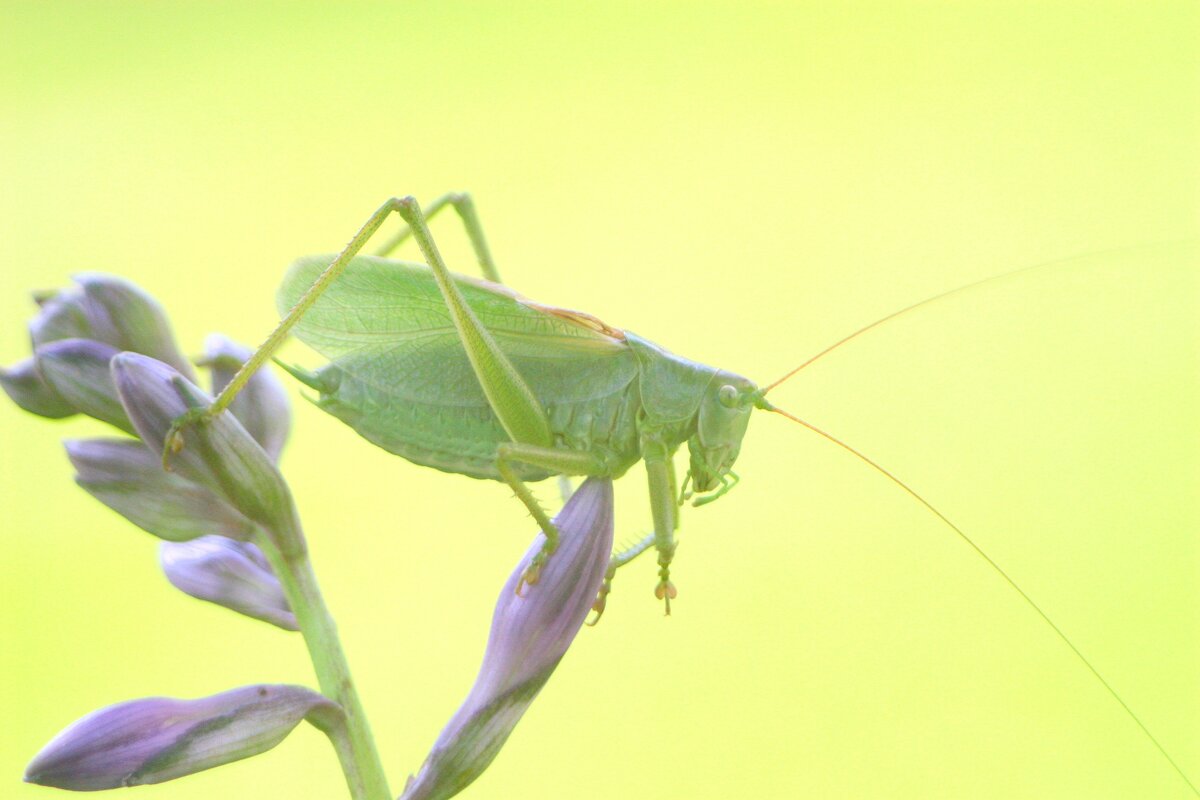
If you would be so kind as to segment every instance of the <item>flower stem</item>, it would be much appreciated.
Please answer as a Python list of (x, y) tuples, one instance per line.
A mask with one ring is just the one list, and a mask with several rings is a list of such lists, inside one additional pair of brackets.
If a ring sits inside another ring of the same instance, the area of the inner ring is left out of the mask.
[(270, 536), (263, 533), (256, 537), (256, 542), (265, 554), (280, 581), (302, 633), (323, 694), (340, 705), (344, 713), (345, 732), (329, 732), (354, 800), (392, 800), (380, 758), (338, 637), (335, 624), (322, 597), (305, 548), (285, 556)]

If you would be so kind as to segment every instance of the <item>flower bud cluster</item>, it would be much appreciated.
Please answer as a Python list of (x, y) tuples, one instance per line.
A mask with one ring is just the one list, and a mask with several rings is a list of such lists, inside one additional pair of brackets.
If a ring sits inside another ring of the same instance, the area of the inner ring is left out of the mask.
[(128, 351), (143, 353), (170, 365), (188, 377), (194, 376), (190, 366), (181, 355), (161, 306), (141, 289), (117, 277), (95, 274), (77, 275), (76, 285), (60, 291), (43, 293), (35, 297), (40, 310), (29, 326), (33, 355), (9, 369), (0, 369), (0, 385), (18, 405), (30, 412), (50, 418), (63, 418), (79, 413), (103, 412), (98, 418), (129, 431), (128, 422), (109, 418), (121, 408), (110, 385), (97, 375), (97, 363), (105, 363), (115, 352)]
[[(88, 415), (132, 436), (70, 440), (65, 445), (78, 484), (88, 493), (141, 528), (162, 539), (160, 561), (169, 581), (183, 592), (288, 630), (298, 629), (278, 577), (251, 538), (265, 536), (282, 551), (303, 549), (303, 538), (291, 494), (275, 465), (290, 428), (290, 411), (283, 387), (266, 371), (254, 375), (230, 410), (188, 430), (187, 447), (175, 454), (168, 472), (160, 456), (174, 421), (213, 402), (195, 383), (192, 368), (178, 352), (164, 313), (153, 299), (126, 281), (99, 275), (84, 275), (73, 288), (39, 298), (40, 312), (30, 325), (33, 356), (0, 373), (0, 385), (21, 408), (48, 418)], [(301, 687), (257, 685), (195, 700), (148, 698), (118, 704), (86, 716), (57, 736), (31, 762), (24, 777), (28, 782), (82, 791), (161, 782), (251, 756), (274, 747), (305, 717), (329, 732), (341, 724), (341, 707), (319, 694)], [(226, 385), (249, 352), (224, 337), (211, 336), (202, 363), (211, 370), (214, 393)]]
[[(160, 564), (170, 583), (187, 594), (287, 630), (298, 630), (297, 618), (260, 544), (277, 560), (303, 554), (303, 536), (293, 498), (276, 465), (290, 429), (290, 411), (284, 388), (266, 371), (255, 373), (224, 414), (202, 415), (213, 400), (196, 385), (191, 366), (180, 355), (162, 310), (147, 294), (120, 279), (86, 274), (70, 289), (39, 298), (40, 312), (30, 325), (33, 356), (0, 373), (0, 386), (22, 408), (47, 418), (89, 415), (128, 435), (66, 441), (66, 448), (78, 485), (109, 508), (160, 539)], [(613, 537), (613, 492), (610, 478), (590, 478), (574, 493), (553, 522), (560, 535), (557, 548), (541, 568), (537, 583), (517, 592), (546, 539), (540, 533), (500, 591), (481, 667), (472, 690), (442, 731), (418, 773), (409, 780), (401, 800), (439, 800), (458, 794), (488, 767), (573, 642), (597, 596), (607, 568)], [(341, 705), (299, 686), (255, 685), (195, 700), (148, 698), (117, 704), (86, 716), (60, 733), (28, 765), (25, 781), (72, 790), (89, 791), (165, 781), (261, 753), (279, 743), (305, 718), (330, 733), (346, 724)], [(220, 393), (250, 354), (224, 337), (211, 336), (199, 363), (210, 370), (212, 393)], [(164, 469), (162, 453), (169, 454), (170, 471)], [(196, 419), (180, 431), (178, 421)]]
[[(93, 417), (141, 440), (120, 437), (71, 440), (64, 443), (78, 484), (92, 496), (139, 527), (164, 540), (162, 560), (170, 581), (187, 593), (289, 629), (296, 628), (278, 582), (255, 545), (247, 542), (262, 525), (294, 536), (299, 528), (287, 489), (274, 467), (290, 430), (290, 407), (283, 385), (268, 371), (257, 372), (231, 406), (232, 416), (197, 434), (197, 447), (180, 456), (175, 470), (164, 471), (161, 460), (162, 434), (173, 418), (208, 400), (194, 385), (194, 372), (178, 348), (161, 305), (138, 287), (113, 276), (87, 274), (76, 277), (76, 286), (38, 296), (39, 311), (29, 326), (33, 355), (0, 373), (0, 385), (19, 406), (41, 416), (58, 419), (79, 414)], [(213, 393), (221, 391), (250, 352), (220, 335), (209, 336), (201, 363), (210, 369)], [(184, 548), (184, 543), (204, 538), (199, 544)], [(212, 443), (215, 435), (228, 453)], [(232, 430), (240, 422), (245, 432)]]

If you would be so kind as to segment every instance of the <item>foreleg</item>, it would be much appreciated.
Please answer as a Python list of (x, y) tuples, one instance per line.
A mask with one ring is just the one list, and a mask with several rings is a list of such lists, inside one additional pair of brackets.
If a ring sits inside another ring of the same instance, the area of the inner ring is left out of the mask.
[(646, 466), (654, 530), (654, 545), (658, 552), (659, 580), (655, 590), (655, 597), (664, 601), (666, 614), (670, 615), (670, 601), (678, 595), (676, 589), (670, 580), (670, 565), (676, 549), (675, 533), (677, 526), (677, 493), (673, 462), (665, 445), (657, 439), (646, 436), (643, 440), (643, 456)]

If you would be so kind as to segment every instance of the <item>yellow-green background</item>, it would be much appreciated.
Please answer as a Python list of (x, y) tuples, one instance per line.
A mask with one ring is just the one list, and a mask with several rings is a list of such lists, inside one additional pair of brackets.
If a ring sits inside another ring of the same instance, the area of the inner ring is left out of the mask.
[[(505, 279), (536, 300), (582, 308), (691, 357), (767, 381), (856, 327), (913, 301), (988, 275), (1081, 253), (1109, 252), (1090, 267), (1040, 270), (933, 305), (844, 348), (776, 393), (776, 402), (855, 444), (913, 484), (983, 545), (1081, 646), (1193, 777), (1200, 778), (1200, 584), (1196, 261), (1177, 251), (1110, 250), (1197, 234), (1200, 113), (1195, 3), (386, 3), (0, 3), (0, 362), (24, 356), (28, 290), (62, 285), (75, 270), (112, 270), (141, 284), (164, 302), (189, 353), (214, 329), (254, 343), (273, 325), (272, 290), (290, 258), (338, 248), (386, 196), (472, 190)], [(602, 626), (585, 631), (471, 798), (1178, 798), (1190, 793), (1115, 703), (1021, 600), (926, 511), (870, 469), (782, 418), (754, 419), (739, 464), (743, 484), (717, 505), (687, 512), (674, 575), (680, 591), (673, 618), (662, 618), (649, 558), (621, 574)], [(183, 597), (157, 570), (155, 542), (74, 488), (58, 439), (95, 433), (98, 424), (40, 422), (0, 402), (0, 797), (50, 797), (50, 791), (18, 783), (24, 763), (60, 727), (99, 705), (150, 694), (199, 696), (253, 681), (312, 681), (299, 638)], [(535, 531), (505, 488), (417, 468), (374, 448), (298, 399), (297, 424), (282, 464), (303, 513), (316, 560), (397, 793), (473, 680), (496, 592)], [(136, 794), (144, 798), (343, 797), (344, 783), (321, 735), (302, 728), (276, 752)], [(618, 537), (643, 533), (649, 523), (640, 468), (618, 483)], [(453, 266), (471, 266), (459, 229), (447, 218), (435, 227)]]

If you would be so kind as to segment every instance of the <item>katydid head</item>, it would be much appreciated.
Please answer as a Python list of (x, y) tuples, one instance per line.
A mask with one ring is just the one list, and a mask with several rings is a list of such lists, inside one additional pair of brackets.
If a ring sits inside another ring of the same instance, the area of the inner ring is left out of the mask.
[(731, 469), (738, 456), (751, 414), (755, 408), (778, 413), (793, 419), (792, 415), (774, 406), (765, 399), (766, 392), (783, 381), (778, 381), (762, 389), (751, 380), (723, 370), (718, 370), (706, 389), (699, 406), (695, 433), (688, 440), (690, 459), (686, 485), (690, 485), (692, 492), (685, 492), (684, 499), (695, 493), (704, 495), (693, 500), (693, 505), (700, 506), (716, 500), (735, 486), (739, 478)]
[(736, 482), (736, 476), (732, 476), (731, 469), (738, 456), (758, 391), (757, 387), (752, 381), (736, 374), (718, 370), (706, 389), (698, 410), (695, 433), (688, 439), (690, 458), (688, 478), (694, 491), (700, 493), (717, 490), (715, 494), (696, 500), (697, 505), (715, 499)]

